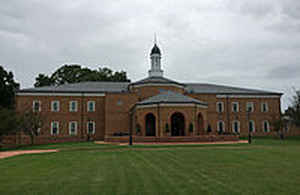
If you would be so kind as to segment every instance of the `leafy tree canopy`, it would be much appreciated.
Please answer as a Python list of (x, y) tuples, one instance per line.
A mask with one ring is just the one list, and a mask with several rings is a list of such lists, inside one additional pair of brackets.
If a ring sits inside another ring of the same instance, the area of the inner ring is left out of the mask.
[(16, 90), (19, 89), (19, 84), (14, 81), (14, 77), (12, 72), (7, 72), (1, 65), (0, 67), (0, 106), (6, 108), (12, 108), (14, 107), (15, 95)]
[(300, 91), (298, 90), (299, 91), (295, 91), (295, 94), (292, 99), (292, 103), (285, 112), (285, 115), (289, 116), (294, 124), (299, 127), (300, 127)]
[(88, 68), (82, 67), (80, 66), (82, 65), (64, 65), (58, 69), (50, 76), (48, 76), (43, 74), (39, 74), (34, 85), (35, 87), (39, 87), (53, 85), (60, 85), (68, 83), (74, 83), (86, 81), (111, 81), (115, 82), (130, 81), (127, 77), (127, 76), (126, 72), (122, 71), (118, 71), (114, 72), (110, 69), (105, 67), (104, 68), (100, 68), (97, 70), (92, 70)]

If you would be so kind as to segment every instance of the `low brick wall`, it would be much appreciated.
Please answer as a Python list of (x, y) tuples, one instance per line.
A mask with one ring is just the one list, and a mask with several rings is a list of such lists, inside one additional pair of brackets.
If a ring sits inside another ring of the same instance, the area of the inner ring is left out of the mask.
[[(171, 137), (167, 136), (163, 137), (153, 137), (137, 136), (133, 136), (133, 142), (137, 143), (146, 142), (206, 142), (225, 141), (237, 141), (239, 140), (239, 136), (235, 135), (202, 135), (200, 136), (185, 136)], [(129, 136), (106, 136), (104, 140), (106, 142), (114, 142), (125, 143), (129, 142)]]
[[(85, 137), (82, 138), (78, 136), (38, 136), (34, 138), (34, 144), (37, 145), (47, 144), (54, 143), (73, 142), (78, 142), (87, 141), (88, 139), (89, 138)], [(4, 136), (2, 140), (2, 147), (9, 148), (20, 146), (29, 145), (31, 144), (31, 140), (29, 136), (23, 135), (22, 136), (18, 135), (10, 135), (8, 136)], [(90, 138), (90, 140), (93, 140), (93, 138)]]

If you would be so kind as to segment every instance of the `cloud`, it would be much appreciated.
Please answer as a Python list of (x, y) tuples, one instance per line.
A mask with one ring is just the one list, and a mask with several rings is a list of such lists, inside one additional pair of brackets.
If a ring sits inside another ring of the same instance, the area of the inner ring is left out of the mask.
[[(179, 81), (208, 82), (232, 85), (242, 87), (258, 88), (285, 92), (286, 88), (293, 87), (300, 88), (298, 79), (299, 67), (300, 38), (299, 33), (299, 12), (300, 2), (296, 0), (267, 0), (263, 1), (205, 0), (201, 1), (193, 0), (187, 2), (178, 0), (168, 1), (163, 0), (158, 3), (149, 0), (139, 1), (113, 1), (107, 0), (99, 1), (93, 0), (89, 1), (79, 0), (44, 1), (30, 0), (22, 1), (16, 0), (0, 1), (0, 64), (13, 72), (23, 88), (32, 86), (38, 73), (50, 74), (62, 64), (71, 63), (76, 63), (88, 66), (94, 69), (104, 65), (116, 70), (125, 70), (133, 81), (146, 76), (149, 68), (149, 52), (152, 46), (154, 31), (158, 34), (159, 44), (163, 52), (163, 67), (166, 76)], [(285, 100), (292, 94), (287, 91), (283, 99)], [(287, 106), (288, 102), (284, 100), (283, 109)]]

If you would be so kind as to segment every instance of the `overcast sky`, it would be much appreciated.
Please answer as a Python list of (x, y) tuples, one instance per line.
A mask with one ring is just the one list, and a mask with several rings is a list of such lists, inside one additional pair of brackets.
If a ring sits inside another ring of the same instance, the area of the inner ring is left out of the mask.
[(36, 76), (40, 73), (50, 74), (63, 64), (80, 64), (95, 69), (101, 66), (106, 66), (114, 70), (125, 70), (132, 81), (146, 77), (149, 67), (149, 53), (153, 43), (153, 34), (157, 32), (159, 45), (162, 51), (162, 64), (166, 77), (179, 81), (222, 84), (235, 86), (270, 90), (285, 93), (282, 99), (283, 109), (287, 106), (294, 87), (300, 89), (300, 0), (193, 0), (187, 1), (177, 0), (161, 1), (145, 0), (128, 1), (100, 0), (53, 0), (49, 1), (35, 0), (2, 0), (0, 4), (0, 64), (14, 73), (16, 80), (21, 83), (21, 88), (32, 87)]

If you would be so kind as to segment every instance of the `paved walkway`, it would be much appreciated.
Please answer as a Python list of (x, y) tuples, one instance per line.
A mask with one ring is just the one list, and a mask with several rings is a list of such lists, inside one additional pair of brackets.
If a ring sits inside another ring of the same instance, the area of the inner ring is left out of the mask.
[[(238, 141), (225, 141), (207, 142), (142, 142), (132, 143), (135, 145), (207, 145), (224, 144), (233, 144), (248, 143), (248, 140), (240, 140)], [(101, 141), (97, 141), (94, 143), (99, 144), (106, 144), (123, 145), (128, 145), (128, 143), (109, 142), (107, 142)]]
[(12, 151), (0, 152), (0, 159), (6, 158), (9, 157), (23, 154), (27, 154), (42, 153), (54, 152), (58, 152), (59, 151), (54, 149), (51, 149), (47, 150), (28, 150)]

